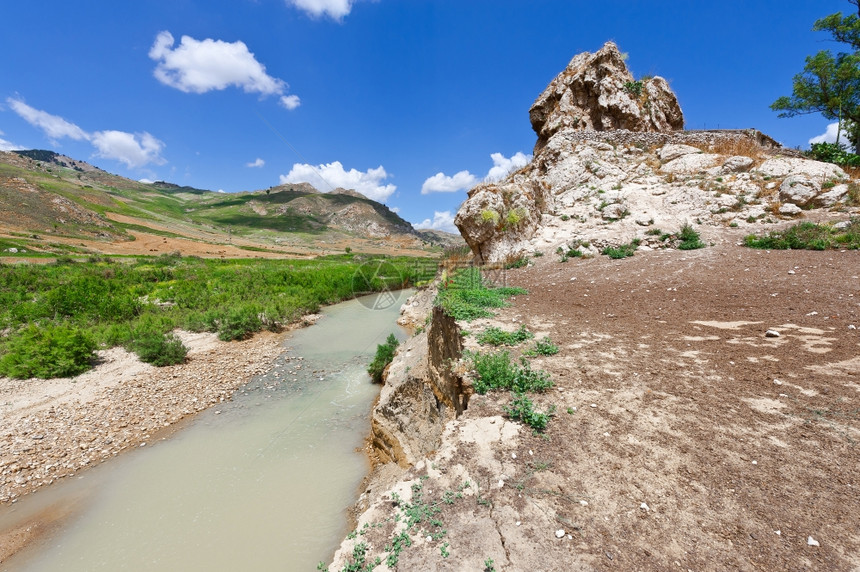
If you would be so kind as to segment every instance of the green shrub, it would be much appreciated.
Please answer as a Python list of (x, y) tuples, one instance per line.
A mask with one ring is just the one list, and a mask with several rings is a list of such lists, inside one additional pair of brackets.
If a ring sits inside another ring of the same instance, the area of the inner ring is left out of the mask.
[(528, 265), (529, 261), (529, 257), (520, 257), (510, 262), (505, 265), (505, 269), (515, 269), (524, 267)]
[(505, 345), (514, 346), (520, 343), (533, 338), (535, 335), (528, 331), (523, 324), (520, 328), (513, 332), (508, 332), (497, 327), (491, 327), (478, 334), (477, 339), (478, 343), (483, 345), (488, 344), (495, 346)]
[(218, 338), (223, 341), (243, 340), (249, 338), (255, 333), (261, 331), (263, 325), (258, 312), (257, 308), (250, 306), (245, 306), (232, 309), (225, 315), (218, 325)]
[(539, 355), (546, 356), (555, 355), (560, 351), (558, 346), (552, 342), (549, 337), (545, 337), (540, 340), (537, 340), (532, 348), (525, 352), (525, 355), (530, 356), (535, 356)]
[(515, 393), (515, 397), (508, 406), (502, 406), (505, 413), (513, 420), (520, 421), (529, 426), (536, 432), (544, 432), (550, 419), (554, 413), (555, 407), (551, 406), (546, 412), (540, 412), (536, 410), (533, 401), (527, 396), (521, 393)]
[(510, 354), (506, 351), (486, 354), (480, 353), (470, 353), (468, 356), (477, 375), (474, 385), (475, 392), (483, 395), (489, 391), (502, 389), (509, 390), (519, 393), (544, 391), (553, 385), (548, 373), (542, 370), (532, 370), (530, 364), (525, 358), (521, 358), (519, 363), (512, 361)]
[(96, 346), (95, 341), (84, 331), (64, 324), (39, 326), (31, 324), (16, 334), (12, 335), (6, 345), (6, 352), (0, 359), (0, 373), (11, 377), (24, 379), (32, 377), (46, 378), (74, 376), (90, 369)]
[(478, 268), (471, 267), (462, 270), (450, 277), (441, 284), (434, 303), (455, 319), (469, 321), (479, 318), (490, 317), (494, 315), (488, 308), (500, 308), (508, 305), (506, 299), (511, 296), (528, 293), (525, 289), (506, 287), (492, 287), (485, 282), (481, 272)]
[(744, 243), (747, 247), (773, 250), (788, 249), (824, 250), (833, 248), (846, 249), (860, 249), (860, 218), (852, 218), (847, 227), (839, 230), (834, 229), (831, 225), (808, 222), (803, 222), (781, 231), (773, 231), (764, 236), (749, 235), (745, 237)]
[(811, 158), (818, 161), (827, 162), (843, 166), (847, 166), (856, 167), (860, 166), (860, 155), (849, 152), (836, 143), (814, 143), (806, 154)]
[(682, 226), (682, 227), (678, 235), (679, 242), (678, 249), (683, 250), (690, 250), (704, 248), (705, 244), (701, 241), (699, 233), (693, 229), (689, 223)]
[(618, 246), (619, 247), (607, 247), (603, 249), (602, 253), (612, 259), (621, 259), (634, 256), (636, 248), (636, 246), (631, 243)]
[(132, 340), (127, 344), (127, 348), (138, 355), (141, 361), (160, 367), (177, 364), (184, 363), (187, 353), (187, 349), (179, 338), (172, 333), (164, 333), (152, 330), (142, 330), (135, 332)]
[(386, 367), (392, 362), (399, 343), (393, 333), (388, 336), (386, 342), (377, 346), (375, 357), (368, 367), (367, 372), (375, 383), (383, 383), (383, 373)]

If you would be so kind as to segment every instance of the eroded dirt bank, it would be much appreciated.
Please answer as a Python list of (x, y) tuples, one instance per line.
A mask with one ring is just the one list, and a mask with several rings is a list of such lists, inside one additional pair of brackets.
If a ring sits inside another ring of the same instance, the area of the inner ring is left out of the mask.
[[(360, 554), (369, 562), (380, 556), (379, 570), (482, 570), (490, 564), (497, 570), (858, 570), (860, 561), (860, 252), (756, 251), (736, 246), (738, 238), (727, 231), (705, 250), (638, 252), (635, 257), (615, 262), (605, 257), (561, 263), (551, 254), (533, 260), (533, 266), (508, 272), (508, 284), (529, 288), (494, 319), (469, 323), (465, 346), (475, 348), (474, 334), (490, 324), (512, 330), (523, 324), (538, 337), (548, 335), (562, 349), (556, 356), (533, 359), (533, 365), (549, 371), (557, 387), (534, 398), (540, 409), (556, 406), (545, 437), (506, 419), (501, 406), (511, 401), (508, 394), (473, 395), (460, 418), (446, 421), (443, 438), (394, 482), (390, 469), (384, 486), (368, 486), (355, 536), (345, 541), (329, 570), (337, 570)], [(392, 368), (392, 375), (416, 375), (415, 368), (398, 361), (420, 350), (406, 346)], [(406, 524), (417, 515), (424, 517), (407, 530)], [(767, 338), (769, 328), (781, 335)]]

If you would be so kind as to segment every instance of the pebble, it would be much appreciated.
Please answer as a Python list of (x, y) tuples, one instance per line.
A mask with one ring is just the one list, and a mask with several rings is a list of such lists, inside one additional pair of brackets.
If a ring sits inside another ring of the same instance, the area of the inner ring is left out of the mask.
[(512, 459), (516, 459), (517, 457), (516, 453), (514, 452), (512, 452), (511, 455)]
[(766, 337), (775, 338), (776, 338), (780, 337), (780, 333), (777, 331), (772, 329), (768, 329), (765, 334)]
[(774, 379), (774, 381), (773, 383), (777, 385), (782, 385), (783, 383), (782, 381), (778, 379)]
[(852, 324), (848, 326), (848, 329), (851, 330), (855, 330), (857, 329), (855, 325)]
[(779, 536), (781, 536), (781, 530), (778, 530), (774, 531), (775, 534)]
[(584, 500), (580, 500), (579, 502), (583, 507), (588, 506), (588, 502)]
[(520, 521), (516, 521), (515, 525), (519, 527), (521, 524), (521, 522)]
[(794, 275), (795, 273), (795, 271), (793, 270), (789, 270), (788, 273), (790, 275)]
[(591, 404), (590, 405), (591, 408), (596, 408), (597, 406), (597, 404), (595, 403), (593, 403)]
[(560, 529), (555, 532), (555, 536), (560, 539), (564, 537), (565, 536), (565, 532), (564, 529)]
[(815, 539), (811, 536), (808, 536), (807, 543), (810, 546), (816, 546), (816, 547), (820, 546), (820, 543)]
[(650, 511), (650, 507), (644, 502), (640, 504), (640, 509), (647, 511)]

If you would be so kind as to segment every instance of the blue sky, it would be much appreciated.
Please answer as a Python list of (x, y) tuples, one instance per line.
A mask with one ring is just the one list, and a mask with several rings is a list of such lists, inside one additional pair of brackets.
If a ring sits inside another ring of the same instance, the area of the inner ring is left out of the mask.
[(284, 182), (308, 180), (323, 191), (339, 186), (351, 187), (398, 210), (410, 222), (452, 230), (451, 221), (469, 186), (526, 162), (536, 140), (527, 116), (531, 103), (577, 52), (596, 50), (611, 39), (627, 54), (633, 75), (660, 75), (668, 79), (681, 104), (688, 128), (758, 128), (788, 146), (808, 147), (809, 139), (825, 132), (828, 122), (818, 115), (780, 120), (768, 107), (778, 96), (791, 94), (791, 77), (802, 70), (805, 57), (821, 49), (840, 49), (824, 34), (810, 32), (816, 18), (855, 8), (845, 0), (602, 0), (171, 0), (49, 2), (7, 2), (3, 7), (4, 28), (0, 42), (0, 148), (49, 148), (132, 179), (160, 180), (225, 192), (262, 189)]

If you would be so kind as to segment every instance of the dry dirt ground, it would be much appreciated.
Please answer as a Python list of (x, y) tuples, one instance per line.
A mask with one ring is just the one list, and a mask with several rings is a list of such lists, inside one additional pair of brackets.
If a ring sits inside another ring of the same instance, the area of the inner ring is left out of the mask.
[[(699, 251), (653, 251), (616, 261), (604, 257), (560, 263), (554, 254), (534, 259), (534, 266), (507, 272), (507, 283), (529, 289), (494, 319), (464, 325), (472, 335), (493, 323), (511, 331), (523, 323), (539, 337), (547, 335), (561, 348), (557, 356), (534, 359), (532, 365), (550, 371), (556, 388), (534, 398), (540, 409), (557, 408), (544, 437), (506, 419), (501, 408), (511, 400), (508, 394), (475, 395), (461, 418), (448, 424), (448, 445), (410, 471), (397, 490), (407, 504), (388, 501), (388, 511), (406, 519), (413, 485), (442, 511), (433, 516), (441, 525), (420, 524), (426, 532), (400, 555), (397, 570), (481, 570), (490, 558), (496, 571), (581, 570), (860, 570), (860, 252), (756, 251), (735, 245), (740, 236), (730, 236), (716, 245)], [(399, 528), (381, 510), (359, 521), (359, 535), (377, 555)], [(781, 335), (767, 338), (769, 328)]]

